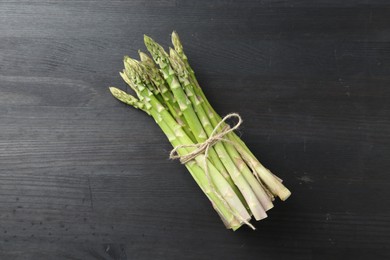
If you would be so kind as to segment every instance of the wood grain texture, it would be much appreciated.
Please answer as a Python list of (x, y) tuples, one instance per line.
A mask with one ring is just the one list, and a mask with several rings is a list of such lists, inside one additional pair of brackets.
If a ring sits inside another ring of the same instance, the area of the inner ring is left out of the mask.
[[(390, 176), (390, 4), (386, 1), (346, 0), (294, 1), (177, 1), (169, 0), (147, 1), (35, 1), (0, 1), (0, 259), (215, 259), (390, 259), (390, 221)], [(119, 76), (123, 55), (136, 55), (138, 48), (143, 49), (142, 34), (146, 33), (167, 46), (172, 29), (178, 30), (185, 45), (187, 54), (207, 95), (219, 113), (239, 112), (243, 117), (242, 137), (263, 163), (282, 178), (294, 194), (286, 203), (277, 203), (267, 219), (256, 224), (257, 232), (244, 228), (234, 233), (225, 229), (207, 200), (182, 166), (167, 159), (171, 147), (156, 124), (144, 114), (123, 105), (112, 98), (107, 88), (109, 84), (126, 89)]]

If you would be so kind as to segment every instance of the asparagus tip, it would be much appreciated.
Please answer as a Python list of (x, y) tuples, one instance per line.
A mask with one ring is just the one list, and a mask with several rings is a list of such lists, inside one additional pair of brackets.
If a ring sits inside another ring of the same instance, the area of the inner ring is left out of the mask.
[(178, 51), (182, 51), (183, 48), (180, 40), (179, 36), (176, 31), (173, 31), (172, 34), (171, 39), (175, 49)]
[[(112, 95), (119, 100), (125, 103), (129, 103), (127, 102), (128, 100), (128, 96), (131, 96), (129, 95), (125, 92), (115, 87), (110, 86), (109, 89)], [(132, 99), (131, 97), (130, 99)]]
[(115, 87), (111, 86), (110, 85), (109, 89), (113, 96), (121, 100), (122, 98), (126, 96), (130, 96), (130, 95), (123, 91)]
[(115, 93), (119, 90), (115, 87), (110, 86), (109, 88), (110, 92), (114, 95), (114, 93)]
[(143, 52), (140, 50), (138, 50), (138, 53), (141, 61), (143, 61), (148, 60), (148, 58), (147, 54)]
[(138, 52), (140, 57), (140, 60), (146, 64), (152, 66), (154, 66), (154, 62), (152, 58), (150, 56), (143, 52), (139, 50)]
[(154, 40), (150, 37), (145, 34), (144, 35), (144, 41), (145, 45), (148, 45), (154, 43)]
[(179, 40), (179, 37), (176, 31), (174, 30), (172, 33), (171, 38), (172, 36), (172, 42), (175, 41)]

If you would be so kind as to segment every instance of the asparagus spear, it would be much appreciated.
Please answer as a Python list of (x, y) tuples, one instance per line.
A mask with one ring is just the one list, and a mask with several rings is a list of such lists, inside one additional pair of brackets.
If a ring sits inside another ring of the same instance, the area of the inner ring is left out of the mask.
[(196, 140), (190, 128), (185, 126), (189, 125), (188, 124), (181, 111), (178, 104), (175, 99), (173, 95), (170, 91), (165, 81), (161, 76), (158, 69), (151, 58), (146, 54), (140, 51), (139, 52), (140, 59), (142, 62), (143, 68), (145, 73), (149, 76), (151, 83), (158, 89), (159, 89), (164, 101), (163, 103), (165, 104), (172, 115), (176, 120), (183, 128), (187, 135), (195, 142)]
[[(206, 141), (207, 136), (193, 109), (192, 105), (190, 101), (184, 92), (173, 70), (170, 65), (168, 55), (163, 48), (152, 39), (145, 35), (144, 40), (146, 46), (148, 50), (151, 54), (154, 60), (159, 66), (162, 74), (179, 105), (179, 107), (183, 114), (188, 124), (188, 125), (195, 137), (196, 141), (200, 143)], [(229, 175), (212, 147), (209, 152), (210, 158), (217, 168), (223, 175), (226, 179)]]
[[(189, 100), (183, 89), (175, 72), (171, 66), (168, 54), (164, 51), (162, 47), (149, 37), (145, 35), (145, 44), (154, 59), (159, 66), (174, 95), (178, 101), (180, 107), (190, 127), (193, 131), (198, 142), (202, 142), (206, 141), (208, 137), (204, 129), (207, 125), (203, 125), (199, 120), (192, 105), (196, 105)], [(222, 143), (216, 143), (215, 146), (210, 149), (210, 155), (214, 163), (221, 161), (223, 166), (233, 180), (235, 184), (246, 200), (251, 211), (257, 220), (267, 217), (265, 211), (250, 186), (230, 158), (224, 149)], [(197, 110), (199, 114), (202, 111)], [(203, 119), (205, 117), (201, 115)]]
[[(218, 213), (226, 227), (229, 228), (236, 229), (242, 225), (229, 211), (222, 201), (213, 193), (209, 182), (205, 179), (203, 170), (194, 162), (190, 162), (185, 165), (189, 171), (196, 182), (209, 199), (217, 213)], [(172, 145), (174, 146), (181, 145), (177, 138), (172, 128), (167, 125), (164, 121), (159, 119), (158, 113), (153, 107), (149, 110), (143, 110), (154, 118), (168, 138)], [(140, 102), (134, 97), (114, 87), (110, 87), (110, 90), (114, 97), (126, 104), (133, 106), (137, 108), (139, 107), (137, 103)], [(180, 151), (180, 153), (184, 153), (187, 151)]]
[[(181, 144), (188, 145), (193, 145), (192, 141), (185, 133), (182, 128), (172, 117), (164, 107), (153, 94), (152, 88), (153, 88), (147, 78), (141, 78), (141, 74), (137, 73), (141, 71), (136, 61), (126, 57), (125, 60), (126, 74), (127, 78), (126, 82), (130, 82), (133, 89), (137, 89), (140, 94), (144, 97), (144, 102), (148, 102), (150, 111), (155, 120), (158, 125), (165, 124), (169, 125), (175, 135), (167, 135), (170, 141), (179, 140)], [(214, 182), (216, 189), (212, 189), (222, 201), (226, 201), (231, 210), (234, 215), (239, 217), (241, 222), (247, 222), (250, 216), (230, 185), (225, 180), (211, 162), (203, 155), (198, 155), (195, 160), (199, 166), (205, 171), (209, 171), (211, 173), (206, 177), (208, 182), (212, 186)], [(187, 152), (192, 150), (195, 148), (187, 148)], [(211, 180), (208, 180), (210, 176)]]
[[(193, 71), (189, 64), (178, 35), (174, 32), (171, 37), (175, 50), (171, 49), (169, 56), (163, 48), (149, 37), (144, 37), (146, 47), (152, 55), (153, 59), (144, 53), (139, 51), (141, 62), (137, 61), (126, 56), (124, 60), (125, 69), (120, 74), (123, 79), (135, 91), (137, 98), (111, 86), (110, 90), (115, 97), (125, 103), (141, 110), (152, 116), (165, 134), (177, 153), (181, 156), (194, 155), (184, 164), (199, 186), (206, 195), (227, 228), (235, 230), (244, 224), (254, 228), (249, 222), (252, 214), (258, 220), (266, 217), (265, 211), (273, 207), (272, 201), (274, 194), (284, 200), (290, 195), (290, 191), (282, 184), (280, 179), (275, 176), (258, 161), (245, 144), (234, 132), (227, 133), (223, 138), (216, 142), (211, 141), (219, 126), (228, 127), (212, 107), (201, 89)], [(206, 149), (205, 153), (196, 150), (201, 146)]]
[[(292, 193), (281, 183), (279, 179), (274, 176), (270, 171), (263, 166), (251, 152), (242, 140), (234, 133), (231, 133), (227, 135), (230, 141), (237, 143), (237, 149), (241, 155), (243, 159), (264, 184), (272, 193), (273, 195), (277, 195), (282, 200), (286, 200)], [(184, 53), (182, 44), (177, 33), (173, 31), (172, 36), (172, 42), (176, 51), (182, 59), (190, 75), (191, 79), (195, 86), (194, 90), (197, 96), (204, 101), (202, 105), (209, 114), (209, 118), (214, 122), (213, 126), (217, 125), (217, 122), (221, 121), (221, 117), (215, 111), (208, 101), (201, 88), (195, 76), (195, 74), (188, 62), (187, 56)]]
[[(232, 144), (229, 142), (224, 143), (220, 142), (215, 144), (216, 150), (219, 156), (227, 169), (230, 169), (229, 175), (242, 174), (249, 186), (245, 185), (245, 189), (251, 189), (261, 204), (262, 208), (262, 214), (258, 220), (267, 216), (264, 210), (272, 209), (273, 205), (268, 195), (256, 179)], [(192, 103), (195, 107), (199, 117), (209, 137), (219, 122), (217, 123), (214, 117), (210, 119), (202, 106), (203, 100), (197, 97), (194, 91), (194, 87), (184, 63), (176, 51), (171, 49), (170, 53), (170, 57), (173, 62), (172, 63), (180, 81), (185, 89), (187, 91)], [(257, 202), (256, 205), (260, 205)]]

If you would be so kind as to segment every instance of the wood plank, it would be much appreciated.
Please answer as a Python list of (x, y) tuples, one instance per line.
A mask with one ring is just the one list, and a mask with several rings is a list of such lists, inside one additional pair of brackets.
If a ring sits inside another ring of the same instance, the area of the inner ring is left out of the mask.
[[(0, 259), (255, 259), (388, 259), (390, 235), (389, 178), (390, 132), (390, 34), (388, 1), (347, 0), (295, 1), (184, 1), (70, 1), (34, 0), (30, 1), (1, 1), (0, 9)], [(277, 202), (268, 219), (255, 224), (258, 230), (254, 232), (245, 227), (235, 232), (225, 230), (217, 215), (184, 167), (167, 159), (171, 147), (161, 131), (151, 118), (116, 101), (106, 88), (111, 85), (127, 89), (119, 76), (124, 55), (136, 56), (139, 48), (143, 49), (142, 37), (145, 32), (167, 47), (172, 29), (178, 30), (185, 45), (187, 54), (209, 99), (220, 114), (239, 112), (245, 120), (240, 132), (252, 151), (292, 189), (293, 196), (285, 203)]]

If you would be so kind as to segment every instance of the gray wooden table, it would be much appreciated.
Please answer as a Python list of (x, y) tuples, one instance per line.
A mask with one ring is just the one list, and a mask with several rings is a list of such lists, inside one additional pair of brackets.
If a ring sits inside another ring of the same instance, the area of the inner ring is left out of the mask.
[[(276, 259), (388, 259), (390, 235), (390, 174), (390, 2), (351, 0), (341, 1), (231, 1), (44, 1), (0, 1), (0, 259)], [(183, 166), (167, 159), (171, 147), (157, 125), (143, 113), (121, 104), (111, 97), (107, 87), (111, 85), (126, 89), (117, 72), (122, 69), (122, 55), (135, 56), (143, 46), (142, 39), (144, 32), (167, 46), (170, 32), (175, 29), (180, 33), (190, 60), (207, 95), (220, 115), (238, 111), (244, 118), (243, 139), (264, 164), (280, 176), (294, 193), (286, 203), (277, 202), (268, 219), (257, 223), (255, 233), (245, 227), (234, 233), (225, 229), (211, 206)]]

